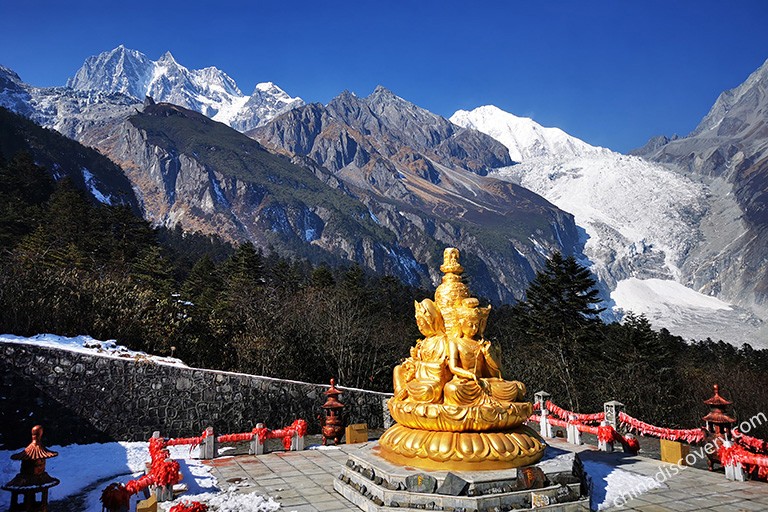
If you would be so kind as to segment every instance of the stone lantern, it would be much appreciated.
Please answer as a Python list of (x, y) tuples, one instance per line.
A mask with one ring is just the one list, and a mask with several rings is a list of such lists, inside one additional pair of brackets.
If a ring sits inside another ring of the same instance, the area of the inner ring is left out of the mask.
[[(12, 493), (10, 511), (33, 511), (48, 512), (48, 490), (60, 483), (59, 479), (52, 477), (45, 471), (46, 459), (54, 457), (59, 453), (47, 450), (42, 444), (43, 427), (39, 425), (33, 427), (31, 432), (32, 442), (21, 452), (11, 455), (11, 459), (21, 461), (21, 471), (10, 481), (1, 488)], [(36, 493), (41, 493), (41, 500), (37, 501)], [(19, 497), (23, 497), (23, 502), (19, 503)]]
[(339, 444), (343, 435), (345, 427), (345, 423), (342, 417), (342, 411), (345, 405), (338, 401), (338, 397), (341, 393), (335, 386), (335, 379), (330, 379), (330, 387), (325, 393), (327, 397), (326, 403), (322, 405), (325, 415), (322, 429), (323, 445), (326, 445), (328, 440), (333, 439), (335, 444)]
[(710, 412), (702, 418), (706, 423), (706, 430), (714, 435), (730, 441), (731, 437), (731, 430), (737, 420), (728, 414), (727, 408), (733, 404), (719, 395), (719, 384), (713, 385), (714, 395), (703, 403), (709, 406)]

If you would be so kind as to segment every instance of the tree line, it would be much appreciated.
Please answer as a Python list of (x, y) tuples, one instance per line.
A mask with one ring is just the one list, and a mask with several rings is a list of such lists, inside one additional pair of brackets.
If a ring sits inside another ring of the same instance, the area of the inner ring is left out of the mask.
[[(0, 332), (25, 335), (47, 332), (71, 336), (85, 334), (101, 339), (114, 339), (132, 349), (179, 357), (189, 365), (319, 383), (334, 377), (344, 386), (391, 392), (392, 368), (404, 358), (419, 335), (414, 319), (413, 301), (433, 296), (434, 291), (410, 288), (391, 276), (373, 276), (357, 266), (335, 267), (287, 258), (272, 251), (263, 252), (247, 242), (235, 247), (213, 236), (152, 227), (125, 207), (97, 204), (65, 179), (56, 182), (26, 154), (20, 154), (7, 162), (0, 157)], [(503, 348), (505, 377), (525, 381), (530, 393), (543, 388), (562, 406), (582, 412), (599, 412), (604, 401), (614, 399), (625, 403), (630, 415), (668, 427), (697, 427), (708, 410), (701, 402), (711, 395), (714, 382), (735, 402), (736, 417), (747, 419), (768, 405), (768, 351), (707, 340), (689, 343), (663, 329), (656, 331), (644, 316), (628, 315), (622, 323), (603, 323), (592, 275), (572, 258), (554, 254), (529, 287), (525, 301), (493, 308), (485, 337)]]

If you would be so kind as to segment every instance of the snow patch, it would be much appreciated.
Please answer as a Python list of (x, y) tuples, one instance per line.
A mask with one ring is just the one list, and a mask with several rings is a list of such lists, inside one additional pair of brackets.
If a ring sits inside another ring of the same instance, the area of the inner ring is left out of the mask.
[(100, 202), (108, 205), (112, 205), (112, 200), (110, 195), (104, 195), (96, 186), (96, 180), (93, 174), (86, 168), (82, 166), (81, 170), (83, 175), (85, 185), (86, 185), (93, 196)]
[(41, 334), (31, 337), (22, 337), (3, 333), (0, 337), (0, 342), (48, 347), (67, 350), (80, 353), (90, 354), (120, 359), (144, 360), (167, 365), (182, 367), (187, 367), (180, 359), (169, 357), (163, 357), (132, 350), (120, 345), (114, 340), (101, 341), (85, 335), (73, 337), (67, 337), (50, 334)]
[[(125, 483), (141, 475), (149, 459), (148, 442), (115, 442), (83, 445), (53, 446), (48, 448), (60, 454), (46, 462), (46, 470), (52, 476), (60, 479), (61, 483), (50, 491), (50, 501), (62, 500), (81, 494), (86, 489), (97, 484), (85, 497), (84, 512), (100, 512), (102, 508), (99, 499), (103, 490), (109, 483), (116, 482)], [(190, 493), (217, 491), (216, 481), (210, 474), (210, 467), (203, 465), (201, 461), (191, 459), (188, 446), (168, 447), (172, 457), (180, 462), (181, 470)], [(0, 451), (0, 480), (6, 482), (12, 479), (19, 470), (19, 463), (10, 459), (10, 455), (20, 450)], [(0, 509), (4, 509), (10, 505), (10, 494), (3, 492), (0, 496)], [(138, 498), (134, 497), (131, 504), (133, 509)]]
[(708, 296), (686, 287), (679, 283), (671, 280), (651, 279), (640, 279), (632, 277), (618, 282), (615, 290), (611, 293), (611, 297), (616, 303), (616, 307), (639, 314), (661, 316), (668, 311), (670, 305), (693, 309), (716, 310), (732, 310), (731, 305), (714, 297)]
[(465, 128), (472, 128), (487, 134), (506, 146), (513, 161), (520, 162), (536, 157), (559, 156), (566, 156), (570, 157), (609, 153), (608, 149), (592, 146), (577, 138), (569, 135), (560, 129), (552, 127), (544, 127), (529, 118), (519, 117), (491, 105), (475, 108), (473, 111), (459, 110), (451, 116), (450, 121)]
[(603, 463), (584, 460), (583, 465), (591, 484), (591, 510), (604, 510), (614, 507), (621, 507), (627, 503), (627, 497), (640, 495), (650, 490), (665, 487), (653, 478), (638, 474)]

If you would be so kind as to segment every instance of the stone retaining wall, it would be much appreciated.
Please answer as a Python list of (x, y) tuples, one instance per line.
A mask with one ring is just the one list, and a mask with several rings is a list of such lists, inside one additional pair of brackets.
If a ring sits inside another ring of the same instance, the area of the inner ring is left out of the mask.
[[(299, 418), (307, 419), (310, 433), (318, 433), (327, 386), (201, 369), (178, 367), (141, 360), (115, 358), (31, 345), (0, 342), (0, 412), (3, 426), (0, 430), (0, 448), (9, 449), (27, 445), (32, 425), (41, 424), (45, 427), (45, 445), (57, 445), (124, 440), (145, 440), (157, 429), (166, 437), (198, 436), (206, 426), (212, 425), (218, 433), (247, 432), (258, 422), (276, 430)], [(339, 387), (349, 423), (368, 423), (370, 428), (382, 428), (385, 422), (387, 394)]]

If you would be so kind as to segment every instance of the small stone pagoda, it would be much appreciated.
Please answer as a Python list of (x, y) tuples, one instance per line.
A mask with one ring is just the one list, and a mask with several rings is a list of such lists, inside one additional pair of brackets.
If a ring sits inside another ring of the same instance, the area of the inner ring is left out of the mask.
[(702, 418), (706, 423), (706, 430), (717, 437), (721, 437), (731, 441), (731, 430), (737, 421), (727, 411), (732, 404), (732, 402), (722, 397), (719, 393), (719, 384), (713, 384), (714, 395), (703, 403), (709, 406), (710, 412)]
[(433, 300), (427, 299), (415, 303), (416, 322), (423, 337), (410, 350), (410, 356), (393, 370), (394, 397), (387, 402), (392, 417), (397, 423), (385, 432), (379, 440), (381, 456), (396, 464), (428, 469), (469, 470), (507, 469), (533, 464), (543, 457), (545, 446), (539, 435), (523, 424), (532, 413), (532, 404), (524, 399), (526, 389), (523, 383), (501, 377), (501, 351), (483, 337), (491, 306), (481, 307), (478, 299), (472, 297), (461, 275), (464, 270), (459, 261), (459, 251), (453, 247), (444, 250), (444, 261), (440, 268), (444, 275)]
[[(35, 511), (46, 512), (48, 508), (48, 490), (60, 483), (59, 479), (51, 477), (46, 471), (46, 459), (58, 456), (57, 452), (47, 450), (42, 444), (43, 426), (37, 425), (31, 430), (32, 442), (21, 452), (11, 455), (11, 459), (21, 461), (21, 470), (13, 479), (1, 488), (12, 493), (10, 511)], [(41, 493), (40, 502), (36, 497), (37, 493)], [(19, 497), (23, 497), (23, 501), (19, 502)]]
[(327, 399), (325, 403), (321, 406), (325, 413), (322, 429), (322, 439), (324, 447), (329, 440), (333, 440), (334, 445), (340, 444), (345, 428), (345, 424), (342, 413), (344, 406), (338, 399), (341, 392), (336, 387), (335, 379), (330, 379), (330, 387), (325, 393)]

